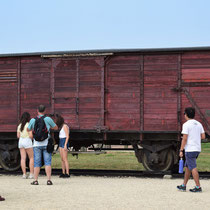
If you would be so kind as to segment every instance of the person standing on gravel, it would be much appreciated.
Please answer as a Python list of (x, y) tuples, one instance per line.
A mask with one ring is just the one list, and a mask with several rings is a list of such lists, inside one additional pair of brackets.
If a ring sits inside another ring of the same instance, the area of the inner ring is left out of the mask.
[(184, 180), (182, 185), (177, 186), (177, 189), (181, 191), (186, 191), (186, 186), (191, 174), (191, 172), (196, 185), (193, 189), (190, 189), (190, 192), (202, 192), (202, 188), (200, 186), (199, 175), (196, 164), (196, 160), (198, 156), (201, 151), (201, 139), (205, 139), (205, 133), (202, 124), (194, 119), (195, 113), (195, 109), (191, 107), (187, 107), (189, 108), (186, 108), (184, 114), (186, 121), (188, 121), (183, 124), (182, 132), (183, 136), (179, 155), (181, 159), (183, 156), (183, 152), (185, 149), (185, 171)]
[(68, 178), (70, 177), (69, 170), (68, 156), (69, 140), (69, 129), (68, 125), (64, 122), (64, 118), (60, 115), (56, 115), (56, 123), (59, 129), (60, 129), (59, 136), (59, 150), (61, 158), (62, 166), (62, 174), (58, 177), (63, 178)]
[[(33, 150), (32, 139), (33, 137), (32, 132), (28, 132), (27, 129), (29, 124), (30, 118), (31, 120), (30, 115), (28, 112), (24, 112), (21, 117), (20, 122), (17, 129), (17, 138), (19, 138), (19, 141), (18, 146), (20, 150), (21, 160), (21, 167), (23, 174), (23, 176), (21, 176), (25, 179), (28, 178), (32, 179), (34, 174), (34, 163)], [(26, 172), (26, 160), (28, 154), (29, 159), (29, 163), (30, 173), (29, 177), (27, 177)]]
[(45, 116), (45, 106), (40, 104), (37, 110), (38, 116), (35, 118), (31, 119), (28, 126), (28, 131), (33, 130), (34, 142), (33, 146), (34, 156), (34, 178), (35, 180), (30, 184), (34, 185), (38, 185), (38, 177), (42, 163), (42, 155), (44, 159), (44, 161), (46, 174), (48, 179), (47, 181), (47, 185), (51, 185), (53, 184), (51, 180), (51, 165), (52, 153), (48, 153), (47, 150), (47, 146), (49, 137), (49, 133), (50, 129), (52, 129), (57, 130), (58, 128), (56, 124), (54, 122), (50, 117)]

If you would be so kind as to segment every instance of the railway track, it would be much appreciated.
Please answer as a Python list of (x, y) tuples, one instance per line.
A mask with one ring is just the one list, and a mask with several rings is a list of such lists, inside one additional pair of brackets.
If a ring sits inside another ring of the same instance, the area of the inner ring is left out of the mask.
[[(163, 172), (152, 172), (144, 171), (124, 170), (103, 170), (85, 169), (71, 169), (70, 172), (71, 175), (78, 176), (96, 176), (101, 177), (99, 176), (108, 177), (132, 177), (151, 178), (162, 178), (166, 175), (170, 175), (167, 177), (178, 178), (183, 178), (184, 174), (172, 173), (171, 171)], [(4, 169), (0, 168), (0, 174), (3, 175), (20, 175), (22, 174), (21, 170), (16, 171), (12, 172), (6, 171)], [(199, 172), (200, 178), (205, 179), (210, 179), (210, 172)], [(61, 169), (52, 169), (52, 175), (60, 175), (61, 173)], [(41, 169), (40, 174), (45, 174), (45, 170), (43, 169)]]

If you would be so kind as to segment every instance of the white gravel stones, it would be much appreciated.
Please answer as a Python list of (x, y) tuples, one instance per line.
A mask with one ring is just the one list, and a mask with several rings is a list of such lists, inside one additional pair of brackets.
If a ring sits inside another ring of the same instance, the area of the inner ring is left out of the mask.
[(193, 180), (189, 180), (189, 185), (185, 193), (177, 191), (176, 186), (181, 184), (183, 180), (181, 179), (133, 178), (117, 178), (97, 177), (73, 176), (69, 179), (60, 179), (54, 176), (52, 177), (53, 185), (48, 187), (46, 184), (47, 180), (45, 175), (39, 178), (39, 186), (34, 186), (30, 185), (31, 180), (22, 178), (21, 176), (3, 176), (0, 177), (0, 195), (6, 198), (6, 201), (0, 203), (0, 209), (12, 210), (16, 209), (27, 210), (70, 210), (68, 209), (77, 210), (119, 210), (160, 209), (160, 210), (177, 209), (181, 210), (186, 209), (194, 210), (195, 209), (210, 210), (210, 204), (209, 200), (210, 196), (210, 180), (201, 180), (201, 185), (203, 189), (203, 193), (193, 194), (188, 189), (194, 186)]
[(171, 179), (172, 177), (172, 175), (165, 175), (164, 174), (163, 179)]

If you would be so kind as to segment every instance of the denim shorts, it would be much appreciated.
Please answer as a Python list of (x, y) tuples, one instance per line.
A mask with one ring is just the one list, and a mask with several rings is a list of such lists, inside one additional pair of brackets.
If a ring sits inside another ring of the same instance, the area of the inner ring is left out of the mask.
[(189, 170), (191, 170), (197, 167), (196, 162), (197, 157), (198, 157), (200, 152), (185, 152), (185, 160), (186, 158), (185, 162), (185, 166), (189, 168)]
[(52, 154), (53, 153), (48, 153), (46, 148), (48, 147), (46, 146), (35, 146), (37, 147), (33, 147), (34, 157), (34, 167), (42, 167), (42, 157), (44, 160), (44, 165), (47, 166), (51, 166)]
[[(67, 138), (60, 138), (59, 145), (59, 147), (64, 148), (65, 143), (66, 139)], [(67, 147), (68, 149), (69, 147), (69, 142), (68, 140)]]

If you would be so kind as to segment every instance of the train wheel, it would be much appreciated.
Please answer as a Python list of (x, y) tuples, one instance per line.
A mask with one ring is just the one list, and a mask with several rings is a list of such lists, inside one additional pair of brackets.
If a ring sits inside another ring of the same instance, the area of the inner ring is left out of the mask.
[(143, 150), (142, 161), (142, 163), (146, 170), (151, 171), (165, 171), (170, 170), (173, 164), (173, 154), (172, 150), (168, 149), (167, 150), (163, 150), (158, 153), (151, 153), (147, 151)]
[(20, 156), (19, 149), (17, 148), (14, 149), (9, 151), (0, 151), (0, 164), (2, 167), (3, 168), (8, 171), (15, 171), (19, 169), (20, 167)]

